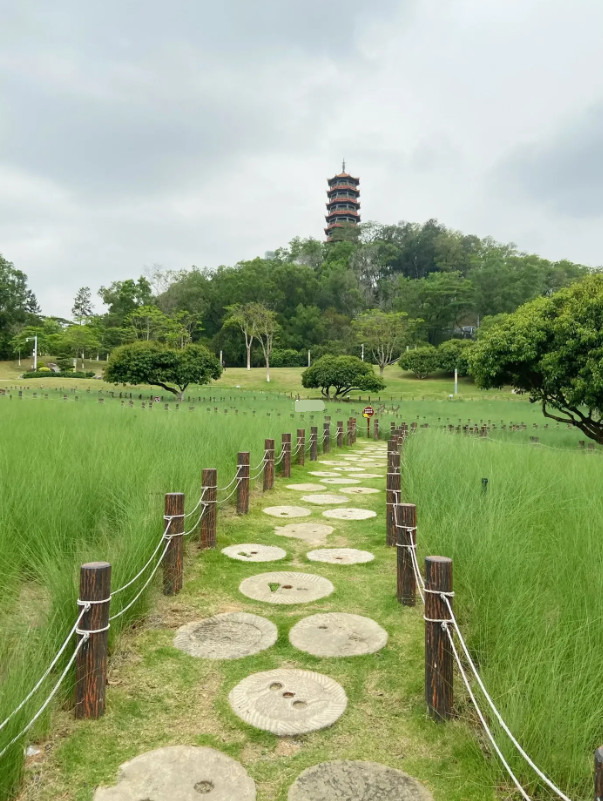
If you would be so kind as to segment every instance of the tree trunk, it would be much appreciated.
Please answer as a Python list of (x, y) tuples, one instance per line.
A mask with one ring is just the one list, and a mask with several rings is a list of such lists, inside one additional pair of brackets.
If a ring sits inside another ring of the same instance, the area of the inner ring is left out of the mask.
[(269, 382), (270, 382), (270, 368), (269, 361), (267, 358), (266, 363), (266, 381)]
[(250, 362), (251, 342), (247, 347), (246, 345), (247, 351), (247, 370), (250, 370), (251, 368)]
[(379, 367), (380, 372), (380, 376), (383, 376), (384, 372), (384, 370), (385, 364), (380, 364)]

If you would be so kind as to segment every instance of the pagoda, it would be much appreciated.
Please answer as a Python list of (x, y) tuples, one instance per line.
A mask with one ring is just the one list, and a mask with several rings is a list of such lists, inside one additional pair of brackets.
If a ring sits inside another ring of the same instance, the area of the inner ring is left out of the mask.
[(333, 230), (350, 224), (357, 225), (360, 221), (359, 178), (355, 178), (346, 172), (344, 160), (341, 173), (328, 180), (328, 195), (326, 220), (327, 224), (325, 231), (328, 241), (332, 241)]

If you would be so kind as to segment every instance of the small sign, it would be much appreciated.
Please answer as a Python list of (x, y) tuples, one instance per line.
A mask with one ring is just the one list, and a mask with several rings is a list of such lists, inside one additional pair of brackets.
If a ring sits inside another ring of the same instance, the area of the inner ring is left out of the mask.
[(370, 406), (368, 406), (364, 408), (363, 412), (363, 416), (366, 418), (371, 418), (374, 414), (374, 408)]

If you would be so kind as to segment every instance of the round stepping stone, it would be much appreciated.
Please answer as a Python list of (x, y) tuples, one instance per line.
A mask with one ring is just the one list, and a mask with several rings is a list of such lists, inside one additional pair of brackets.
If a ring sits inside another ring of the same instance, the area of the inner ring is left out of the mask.
[(287, 485), (287, 489), (298, 491), (309, 492), (318, 491), (326, 489), (326, 488), (323, 484), (315, 483), (301, 483), (295, 484)]
[(237, 659), (255, 654), (272, 646), (276, 642), (278, 635), (277, 627), (270, 621), (262, 617), (243, 612), (221, 614), (199, 621), (188, 623), (178, 629), (174, 639), (175, 647), (193, 656), (208, 659)]
[(377, 512), (369, 510), (356, 508), (336, 508), (334, 509), (328, 509), (322, 513), (325, 517), (334, 519), (349, 520), (363, 520), (377, 516)]
[(348, 466), (344, 468), (343, 467), (344, 472), (354, 473), (355, 472), (363, 472), (365, 468)]
[(212, 748), (187, 746), (169, 746), (150, 751), (122, 764), (120, 768), (117, 784), (112, 787), (99, 787), (94, 794), (94, 801), (136, 801), (140, 799), (156, 801), (182, 801), (205, 796), (212, 801), (229, 801), (235, 798), (239, 801), (256, 801), (256, 786), (241, 764), (230, 757)]
[(344, 613), (327, 613), (314, 615), (300, 620), (290, 631), (289, 640), (295, 648), (318, 657), (348, 657), (373, 653), (382, 649), (387, 643), (388, 633), (373, 620), (362, 616)]
[(308, 474), (311, 475), (319, 477), (331, 477), (339, 475), (339, 473), (334, 471), (308, 471)]
[(338, 549), (320, 549), (308, 552), (306, 557), (310, 560), (335, 564), (357, 564), (369, 562), (374, 559), (374, 555), (370, 552), (362, 550), (347, 548), (340, 548)]
[(345, 484), (354, 484), (359, 483), (359, 480), (341, 476), (342, 477), (324, 479), (324, 484), (342, 485)]
[(250, 577), (242, 581), (239, 587), (239, 591), (246, 596), (255, 600), (276, 604), (293, 604), (311, 602), (330, 595), (334, 590), (333, 584), (325, 578), (310, 573), (281, 571), (282, 572), (269, 572)]
[(293, 669), (278, 669), (253, 674), (239, 683), (229, 694), (229, 702), (234, 712), (243, 720), (256, 728), (281, 736), (290, 736), (308, 733), (331, 726), (343, 713), (347, 705), (347, 698), (342, 686), (329, 677), (312, 671)]
[(299, 776), (290, 789), (287, 797), (288, 801), (379, 801), (433, 801), (433, 797), (427, 789), (414, 778), (403, 772), (377, 763), (371, 762), (346, 760), (322, 763), (308, 768)]
[(280, 560), (286, 557), (287, 552), (281, 548), (274, 546), (269, 546), (260, 544), (256, 544), (244, 543), (246, 544), (234, 545), (222, 549), (222, 553), (233, 559), (248, 562), (267, 562)]
[(325, 505), (347, 503), (349, 499), (341, 495), (333, 493), (326, 493), (322, 494), (305, 495), (301, 497), (303, 501), (319, 505)]
[(380, 489), (358, 486), (352, 487), (345, 487), (340, 490), (340, 492), (352, 495), (366, 495), (379, 493)]
[(321, 543), (325, 542), (327, 536), (335, 530), (334, 528), (325, 524), (317, 523), (294, 523), (284, 526), (275, 528), (275, 535), (299, 539), (311, 543)]
[(327, 465), (331, 466), (342, 467), (347, 465), (347, 462), (339, 460), (319, 460), (319, 464)]
[(355, 478), (358, 479), (364, 479), (383, 478), (385, 474), (363, 473), (355, 473)]
[(292, 518), (305, 517), (311, 515), (311, 510), (306, 508), (295, 506), (276, 506), (272, 507), (263, 508), (263, 512), (271, 516), (281, 518)]
[(354, 461), (358, 461), (362, 458), (359, 456), (344, 456), (343, 458), (344, 460), (353, 462)]

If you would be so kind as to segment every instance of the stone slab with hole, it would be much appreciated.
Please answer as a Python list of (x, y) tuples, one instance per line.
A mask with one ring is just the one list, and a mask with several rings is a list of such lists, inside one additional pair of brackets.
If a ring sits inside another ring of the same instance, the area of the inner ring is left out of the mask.
[(256, 728), (281, 736), (290, 736), (308, 733), (331, 726), (343, 713), (347, 705), (347, 697), (342, 686), (329, 677), (317, 672), (297, 669), (277, 669), (253, 674), (239, 683), (229, 694), (229, 702), (233, 710), (242, 720)]
[(386, 645), (388, 638), (387, 632), (373, 620), (359, 615), (343, 613), (324, 613), (310, 616), (299, 621), (290, 631), (289, 638), (292, 645), (297, 649), (318, 657), (348, 657), (374, 653), (380, 650)]
[(220, 614), (200, 621), (195, 621), (179, 627), (174, 639), (174, 647), (195, 657), (216, 660), (221, 659), (238, 659), (258, 653), (274, 645), (278, 636), (277, 627), (267, 619), (253, 614), (242, 612)]
[(355, 486), (351, 487), (345, 487), (339, 490), (342, 493), (353, 495), (364, 495), (375, 494), (381, 492), (379, 489), (359, 486)]
[(297, 484), (293, 484), (287, 485), (287, 489), (298, 491), (307, 492), (321, 491), (327, 488), (323, 484), (315, 483), (299, 483)]
[(378, 516), (375, 511), (357, 508), (335, 508), (326, 510), (322, 514), (323, 516), (331, 519), (348, 520), (364, 520)]
[(433, 801), (433, 796), (423, 785), (414, 778), (403, 772), (378, 763), (361, 761), (346, 760), (322, 763), (308, 768), (299, 776), (290, 789), (287, 797), (288, 801)]
[(307, 558), (312, 561), (343, 565), (360, 564), (366, 563), (375, 559), (374, 554), (368, 551), (350, 548), (326, 548), (311, 551), (307, 553)]
[(339, 494), (333, 493), (325, 493), (321, 494), (303, 495), (302, 498), (303, 502), (312, 503), (318, 505), (327, 505), (347, 503), (349, 502), (349, 498)]
[(384, 478), (386, 474), (379, 474), (364, 472), (354, 472), (354, 479), (369, 479)]
[(329, 484), (336, 485), (355, 484), (360, 483), (359, 479), (342, 476), (338, 476), (337, 478), (328, 478), (324, 479), (323, 484)]
[(318, 544), (322, 544), (326, 541), (326, 537), (330, 534), (334, 532), (334, 528), (325, 524), (309, 522), (307, 523), (292, 523), (285, 526), (277, 526), (274, 531), (277, 536), (283, 536), (302, 540), (309, 543)]
[(289, 506), (285, 505), (283, 506), (277, 506), (264, 508), (262, 511), (271, 516), (281, 518), (296, 518), (309, 516), (311, 514), (311, 510), (303, 507), (295, 506)]
[(334, 586), (329, 580), (318, 575), (300, 572), (286, 571), (264, 573), (249, 577), (241, 582), (239, 590), (242, 594), (254, 600), (275, 604), (295, 604), (311, 602), (330, 595), (334, 590)]
[(116, 786), (110, 787), (99, 787), (94, 794), (94, 801), (190, 801), (197, 798), (207, 797), (208, 801), (230, 801), (235, 798), (239, 801), (256, 801), (256, 790), (254, 782), (240, 763), (225, 754), (208, 747), (180, 746), (168, 746), (145, 753), (121, 765)]
[(287, 553), (284, 549), (277, 547), (254, 543), (246, 543), (238, 545), (233, 545), (222, 549), (222, 553), (230, 558), (241, 561), (250, 562), (266, 562), (277, 561), (286, 557)]

